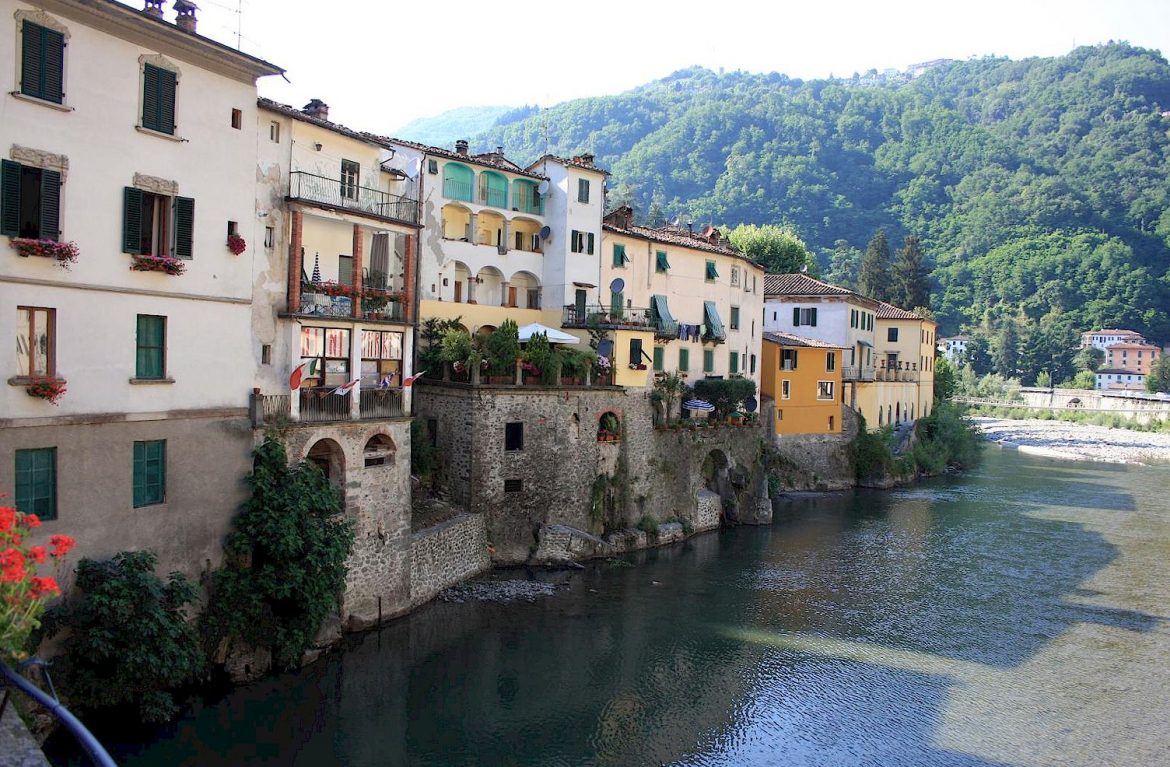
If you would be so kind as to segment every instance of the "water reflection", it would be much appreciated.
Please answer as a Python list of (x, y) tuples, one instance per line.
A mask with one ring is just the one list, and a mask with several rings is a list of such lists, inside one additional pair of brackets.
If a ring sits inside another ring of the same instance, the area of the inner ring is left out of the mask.
[(1161, 469), (1063, 464), (990, 450), (985, 467), (972, 475), (890, 493), (866, 492), (793, 499), (778, 505), (775, 526), (701, 536), (673, 549), (647, 553), (638, 568), (598, 564), (578, 573), (498, 575), (551, 579), (563, 585), (554, 596), (528, 603), (435, 603), (297, 674), (266, 681), (202, 706), (176, 727), (116, 746), (123, 764), (438, 765), (1009, 765), (1166, 763), (1170, 638), (1165, 615), (1170, 519), (1163, 497), (1169, 474)]

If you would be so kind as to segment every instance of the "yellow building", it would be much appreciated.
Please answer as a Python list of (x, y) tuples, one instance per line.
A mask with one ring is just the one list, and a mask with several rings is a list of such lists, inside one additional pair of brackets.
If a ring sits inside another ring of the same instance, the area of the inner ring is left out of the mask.
[(761, 400), (770, 400), (775, 410), (774, 428), (776, 434), (835, 434), (841, 431), (841, 400), (843, 348), (829, 343), (781, 332), (767, 332), (763, 334), (760, 380)]
[(875, 380), (861, 385), (858, 391), (857, 407), (866, 419), (869, 428), (912, 421), (930, 414), (933, 404), (933, 383), (937, 325), (934, 321), (884, 302), (879, 304), (876, 312), (875, 349), (877, 362)]
[(621, 385), (647, 386), (654, 372), (678, 371), (689, 378), (742, 376), (760, 383), (759, 368), (764, 271), (760, 266), (725, 243), (713, 226), (700, 233), (674, 227), (652, 228), (633, 225), (631, 207), (621, 207), (605, 217), (600, 250), (600, 277), (596, 295), (591, 301), (585, 289), (578, 292), (576, 305), (566, 307), (564, 327), (583, 329), (595, 322), (614, 331), (616, 367)]

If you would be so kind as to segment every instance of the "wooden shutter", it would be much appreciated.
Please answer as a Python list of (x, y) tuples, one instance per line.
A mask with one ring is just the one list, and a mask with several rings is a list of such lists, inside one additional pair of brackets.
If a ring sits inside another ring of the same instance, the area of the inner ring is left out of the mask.
[(63, 77), (64, 37), (61, 33), (42, 27), (42, 56), (41, 89), (40, 98), (57, 103), (63, 103)]
[(795, 327), (800, 325), (800, 308), (793, 308), (793, 326)]
[(174, 257), (188, 259), (193, 257), (193, 232), (194, 202), (193, 198), (174, 197), (175, 242)]
[(594, 233), (590, 232), (587, 236), (587, 247), (586, 252), (591, 255), (594, 254), (594, 247), (595, 237)]
[(23, 94), (41, 98), (42, 91), (44, 54), (43, 45), (44, 40), (42, 32), (44, 28), (25, 20), (22, 25), (22, 49), (21, 90)]
[(15, 237), (19, 236), (20, 219), (21, 177), (21, 167), (18, 163), (3, 159), (0, 163), (0, 235)]
[(810, 311), (810, 320), (809, 325), (814, 328), (817, 324), (817, 308), (813, 307)]
[(175, 72), (159, 69), (159, 130), (172, 135), (175, 130), (175, 109), (177, 78)]
[(662, 371), (664, 368), (664, 347), (656, 346), (653, 350), (653, 369), (656, 371)]
[(737, 374), (739, 369), (739, 357), (738, 352), (732, 351), (729, 355), (729, 374)]
[(143, 93), (142, 116), (142, 127), (154, 130), (161, 130), (161, 119), (159, 109), (159, 77), (162, 70), (150, 64), (145, 64), (143, 71)]
[(131, 187), (124, 187), (123, 241), (122, 248), (123, 252), (131, 254), (141, 254), (141, 240), (143, 196), (142, 191)]
[(59, 224), (60, 190), (61, 185), (59, 172), (41, 169), (39, 237), (43, 240), (51, 240), (55, 241), (59, 239)]

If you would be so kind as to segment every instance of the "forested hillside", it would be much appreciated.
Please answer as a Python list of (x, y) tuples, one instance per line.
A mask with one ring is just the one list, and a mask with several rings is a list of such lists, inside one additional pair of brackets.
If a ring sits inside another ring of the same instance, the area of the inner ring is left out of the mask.
[(1113, 43), (1076, 49), (1067, 56), (1016, 61), (998, 58), (945, 63), (912, 80), (873, 85), (852, 81), (798, 81), (776, 74), (716, 73), (695, 67), (619, 95), (566, 102), (534, 115), (505, 116), (473, 142), (483, 148), (503, 144), (511, 158), (534, 159), (547, 151), (565, 155), (591, 150), (612, 173), (608, 203), (632, 202), (643, 221), (683, 216), (699, 223), (788, 223), (817, 252), (823, 276), (849, 283), (869, 239), (882, 227), (894, 248), (908, 235), (919, 235), (932, 273), (932, 306), (947, 332), (980, 325), (990, 338), (1006, 322), (1060, 328), (1059, 335), (1094, 326), (1130, 327), (1170, 341), (1170, 66), (1158, 53)]

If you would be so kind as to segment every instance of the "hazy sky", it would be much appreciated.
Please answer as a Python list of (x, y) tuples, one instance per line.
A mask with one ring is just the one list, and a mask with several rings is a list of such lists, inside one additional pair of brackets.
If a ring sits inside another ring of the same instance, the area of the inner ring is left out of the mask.
[[(261, 80), (260, 94), (299, 107), (315, 96), (331, 105), (331, 119), (358, 129), (391, 134), (404, 123), (458, 106), (552, 104), (578, 97), (615, 93), (692, 65), (758, 72), (774, 71), (806, 79), (908, 65), (937, 58), (965, 59), (987, 55), (1015, 57), (1062, 55), (1077, 46), (1120, 39), (1170, 55), (1170, 0), (982, 0), (965, 3), (942, 0), (826, 0), (807, 2), (728, 0), (659, 2), (600, 0), (570, 3), (553, 0), (506, 0), (493, 4), (463, 0), (409, 2), (379, 0), (199, 0), (199, 32), (235, 47), (237, 30), (242, 31), (241, 49), (285, 68), (290, 83), (274, 77)], [(137, 8), (142, 2), (121, 0)]]

